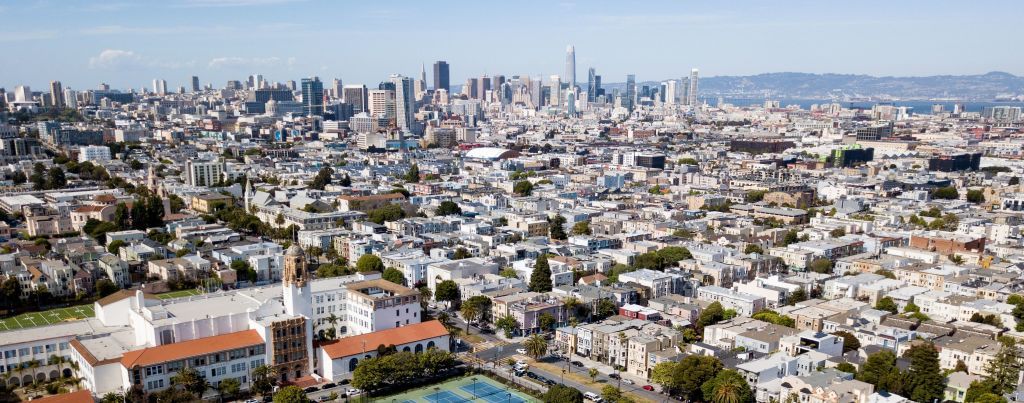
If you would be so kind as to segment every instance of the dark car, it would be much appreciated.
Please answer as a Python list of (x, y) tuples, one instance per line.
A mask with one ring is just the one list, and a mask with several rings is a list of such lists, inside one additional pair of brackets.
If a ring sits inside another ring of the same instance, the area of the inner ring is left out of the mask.
[(336, 387), (337, 385), (334, 383), (327, 383), (321, 387), (321, 390), (324, 390)]
[(622, 378), (616, 373), (612, 373), (608, 375), (609, 378), (614, 379), (618, 379)]
[(549, 386), (556, 384), (556, 382), (550, 379), (546, 379), (545, 377), (542, 382)]
[(573, 361), (570, 363), (574, 366), (579, 367), (584, 367), (584, 365), (582, 362), (578, 361)]
[(348, 379), (343, 379), (338, 382), (339, 385), (346, 385), (350, 383), (350, 380)]
[(315, 392), (315, 391), (319, 390), (318, 388), (314, 387), (308, 387), (304, 389), (304, 392), (309, 393)]
[(526, 376), (532, 379), (539, 379), (539, 375), (533, 372), (528, 372), (527, 371)]

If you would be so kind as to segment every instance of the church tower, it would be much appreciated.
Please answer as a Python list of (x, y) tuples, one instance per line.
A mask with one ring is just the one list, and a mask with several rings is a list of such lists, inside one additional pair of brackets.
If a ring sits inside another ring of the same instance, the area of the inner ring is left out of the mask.
[(291, 315), (299, 315), (308, 318), (312, 318), (312, 297), (308, 280), (307, 265), (304, 253), (298, 245), (293, 244), (286, 251), (283, 258), (284, 262), (283, 277), (283, 290), (286, 312)]

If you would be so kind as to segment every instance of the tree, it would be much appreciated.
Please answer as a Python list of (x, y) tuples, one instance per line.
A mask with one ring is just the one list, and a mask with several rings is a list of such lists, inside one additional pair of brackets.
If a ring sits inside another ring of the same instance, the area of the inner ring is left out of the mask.
[(843, 228), (837, 228), (830, 231), (830, 236), (833, 238), (839, 238), (846, 235), (846, 230)]
[(677, 395), (692, 401), (699, 401), (702, 396), (701, 386), (713, 378), (724, 366), (715, 356), (691, 355), (684, 357), (680, 362), (663, 362), (655, 366), (652, 371), (652, 381), (662, 386), (672, 395)]
[(591, 378), (591, 382), (595, 382), (599, 372), (596, 368), (589, 368), (588, 370), (588, 374)]
[(119, 290), (119, 287), (110, 280), (105, 278), (96, 282), (95, 288), (97, 293), (101, 298), (109, 295)]
[[(929, 402), (943, 399), (945, 387), (945, 378), (942, 374), (938, 356), (938, 352), (933, 343), (922, 343), (914, 345), (904, 353), (904, 358), (910, 359), (910, 366), (907, 372), (907, 378), (909, 382), (904, 385), (904, 392), (910, 399), (920, 402)], [(1016, 383), (1016, 374), (1013, 381), (1014, 387)]]
[(477, 320), (481, 313), (476, 305), (468, 304), (465, 303), (461, 305), (460, 311), (466, 324), (466, 333), (469, 334), (469, 329), (470, 323)]
[[(113, 221), (115, 225), (118, 230), (122, 229), (126, 229), (130, 228), (130, 213), (128, 208), (125, 203), (118, 203), (115, 208), (114, 216)], [(97, 240), (103, 242), (103, 240)]]
[(837, 331), (832, 334), (836, 336), (842, 337), (844, 343), (843, 346), (843, 353), (859, 350), (861, 344), (857, 338), (852, 333), (845, 331)]
[(376, 209), (370, 210), (367, 214), (367, 219), (372, 222), (382, 225), (387, 222), (400, 220), (406, 216), (405, 212), (398, 204), (390, 204)]
[(574, 388), (560, 384), (556, 384), (551, 386), (543, 396), (542, 401), (549, 403), (583, 403), (584, 399), (583, 394), (578, 390)]
[(514, 269), (509, 267), (502, 270), (499, 274), (501, 276), (507, 278), (517, 278), (518, 274)]
[(528, 356), (532, 357), (535, 360), (546, 354), (548, 346), (547, 340), (543, 336), (536, 334), (527, 339), (523, 344)]
[(891, 297), (883, 297), (876, 302), (875, 309), (891, 312), (893, 314), (898, 314), (898, 307)]
[(434, 294), (435, 300), (447, 302), (449, 307), (451, 307), (453, 303), (461, 300), (459, 286), (452, 280), (444, 280), (436, 285), (436, 289)]
[(753, 392), (746, 382), (745, 378), (738, 372), (734, 370), (724, 370), (717, 373), (715, 377), (701, 386), (702, 393), (705, 401), (715, 403), (744, 403), (753, 402), (754, 398)]
[(334, 171), (331, 167), (322, 167), (312, 181), (308, 186), (311, 189), (323, 190), (327, 185), (331, 184)]
[(519, 329), (520, 325), (514, 317), (510, 315), (506, 315), (496, 320), (495, 326), (503, 331), (506, 338), (510, 338), (514, 335), (515, 331)]
[(765, 309), (751, 316), (751, 318), (787, 327), (795, 328), (795, 320), (790, 317), (785, 315), (781, 315), (774, 311)]
[(420, 181), (420, 172), (417, 164), (413, 163), (405, 174), (403, 178), (406, 182), (412, 183), (416, 183)]
[(710, 304), (704, 309), (700, 313), (696, 322), (697, 328), (702, 332), (704, 327), (715, 324), (722, 320), (724, 316), (724, 307), (717, 301)]
[(457, 248), (453, 255), (453, 260), (459, 260), (468, 258), (472, 256), (466, 248), (460, 247), (458, 248)]
[(402, 285), (406, 285), (406, 280), (403, 273), (399, 269), (392, 267), (388, 267), (382, 274), (382, 278), (395, 284)]
[(265, 365), (260, 365), (252, 370), (252, 381), (251, 390), (255, 393), (262, 395), (264, 395), (272, 390), (273, 384), (278, 375), (277, 371), (275, 368)]
[(515, 183), (513, 187), (513, 192), (518, 195), (523, 196), (528, 196), (532, 193), (533, 187), (532, 183), (526, 180), (524, 180)]
[(529, 285), (529, 290), (533, 292), (550, 292), (552, 289), (551, 271), (548, 262), (547, 254), (542, 254), (535, 260), (534, 268), (531, 274)]
[(475, 307), (478, 313), (477, 318), (478, 322), (490, 322), (490, 315), (492, 304), (491, 299), (483, 295), (478, 295), (463, 301), (462, 305), (470, 305)]
[(817, 258), (811, 262), (809, 266), (809, 270), (813, 272), (825, 274), (831, 273), (833, 269), (833, 262), (826, 258)]
[(604, 385), (601, 390), (601, 396), (604, 402), (615, 403), (621, 403), (630, 402), (632, 401), (625, 397), (620, 389), (614, 386), (610, 385)]
[(959, 198), (959, 193), (955, 187), (949, 186), (935, 189), (931, 195), (933, 199), (945, 199), (950, 200)]
[(458, 215), (462, 214), (462, 210), (460, 206), (456, 203), (451, 201), (446, 201), (441, 202), (439, 206), (435, 210), (435, 214), (439, 216)]
[(297, 386), (291, 385), (290, 386), (286, 386), (278, 390), (273, 397), (273, 403), (305, 403), (309, 402), (304, 391)]
[(799, 234), (795, 229), (791, 229), (785, 234), (780, 246), (787, 246), (791, 244), (795, 243), (799, 241)]
[(800, 287), (792, 293), (791, 293), (787, 299), (787, 302), (794, 305), (801, 302), (806, 301), (808, 297), (806, 292), (804, 288)]
[(691, 259), (692, 255), (687, 248), (678, 246), (668, 246), (657, 251), (656, 254), (662, 261), (662, 265), (673, 264), (683, 260)]
[(899, 392), (899, 384), (895, 382), (899, 379), (892, 374), (898, 374), (899, 370), (896, 366), (896, 356), (891, 350), (881, 350), (869, 356), (856, 375), (856, 379), (873, 385), (879, 390), (883, 390), (896, 393)]
[(590, 221), (580, 221), (574, 224), (571, 231), (573, 235), (591, 235), (592, 233), (590, 226)]
[(209, 387), (209, 385), (203, 376), (196, 370), (190, 367), (185, 367), (177, 372), (174, 376), (171, 377), (171, 384), (182, 387), (186, 391), (192, 394), (197, 398), (201, 398), (205, 392)]
[(744, 254), (752, 254), (750, 253), (764, 254), (763, 250), (759, 245), (755, 244), (747, 244), (744, 250)]
[(59, 189), (65, 187), (67, 184), (67, 182), (64, 171), (59, 167), (55, 166), (50, 168), (47, 174), (46, 187), (49, 189)]
[(561, 215), (557, 213), (554, 217), (549, 219), (549, 232), (551, 239), (558, 240), (566, 240), (568, 237), (565, 231), (564, 225), (565, 227), (566, 219)]
[(856, 374), (856, 367), (852, 364), (848, 362), (842, 362), (838, 364), (837, 363), (836, 369), (840, 371), (852, 374)]
[(541, 331), (550, 331), (554, 330), (554, 327), (557, 321), (555, 317), (548, 313), (541, 313), (538, 318), (538, 323)]
[(1019, 349), (1013, 339), (1004, 338), (1000, 340), (1001, 344), (1000, 348), (993, 359), (988, 362), (985, 369), (988, 374), (986, 379), (992, 386), (992, 392), (999, 394), (1009, 393), (1017, 387), (1017, 376), (1021, 368), (1020, 361), (1020, 354)]
[(357, 271), (361, 273), (370, 272), (383, 272), (385, 269), (383, 262), (378, 256), (371, 254), (364, 254), (357, 260), (356, 267)]
[(767, 191), (759, 190), (748, 191), (744, 198), (747, 203), (754, 203), (762, 201)]
[(109, 243), (107, 249), (109, 253), (114, 254), (118, 254), (119, 250), (128, 244), (124, 241), (119, 239), (113, 241)]
[(220, 394), (223, 398), (228, 399), (237, 395), (240, 390), (240, 381), (235, 378), (228, 378), (221, 381), (218, 385), (218, 390)]
[(984, 192), (981, 190), (968, 190), (966, 198), (969, 202), (977, 204), (983, 203), (985, 201)]

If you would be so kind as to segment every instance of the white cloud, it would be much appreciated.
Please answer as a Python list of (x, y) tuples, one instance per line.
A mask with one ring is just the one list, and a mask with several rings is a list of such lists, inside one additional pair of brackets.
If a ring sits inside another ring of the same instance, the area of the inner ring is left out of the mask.
[(89, 66), (92, 68), (114, 68), (132, 65), (136, 65), (140, 63), (141, 59), (138, 55), (131, 51), (115, 49), (105, 49), (99, 53), (99, 55), (89, 58)]
[(105, 49), (96, 56), (90, 58), (88, 62), (90, 68), (99, 69), (118, 69), (139, 67), (154, 68), (179, 69), (189, 67), (194, 67), (197, 63), (193, 60), (186, 60), (170, 61), (144, 58), (143, 56), (129, 50), (111, 49)]
[(286, 60), (276, 57), (255, 57), (251, 58), (241, 57), (220, 57), (209, 60), (208, 67), (213, 68), (248, 67), (257, 67), (278, 66), (284, 64), (290, 66), (295, 63), (295, 58), (291, 57)]

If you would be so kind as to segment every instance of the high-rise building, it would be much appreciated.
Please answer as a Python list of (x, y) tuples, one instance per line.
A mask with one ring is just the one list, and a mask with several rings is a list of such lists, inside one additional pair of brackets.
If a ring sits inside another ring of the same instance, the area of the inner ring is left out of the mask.
[(343, 94), (343, 85), (342, 80), (336, 78), (333, 80), (332, 91), (331, 95), (335, 98), (339, 98), (338, 99), (342, 98)]
[(201, 88), (200, 87), (200, 81), (198, 76), (192, 76), (191, 78), (192, 88), (192, 92), (195, 93), (199, 92)]
[(484, 75), (485, 76), (481, 76), (477, 82), (478, 88), (476, 92), (476, 99), (485, 99), (487, 91), (491, 89), (491, 80), (488, 76)]
[(474, 78), (467, 78), (466, 82), (463, 88), (463, 94), (469, 98), (474, 99), (478, 98), (478, 79)]
[(627, 75), (625, 94), (625, 98), (623, 101), (623, 106), (631, 112), (634, 108), (636, 100), (636, 87), (635, 76), (636, 75), (632, 74)]
[(698, 69), (692, 69), (689, 79), (687, 94), (687, 105), (694, 107), (698, 105), (697, 101), (698, 91)]
[(153, 92), (158, 95), (166, 95), (166, 81), (159, 79), (153, 79)]
[(433, 66), (433, 90), (443, 89), (450, 92), (450, 81), (449, 64), (445, 61), (436, 61)]
[(369, 112), (372, 117), (382, 117), (390, 120), (391, 119), (395, 118), (395, 91), (378, 89), (368, 91), (368, 96)]
[(50, 86), (51, 97), (52, 101), (52, 105), (57, 108), (65, 108), (64, 95), (62, 85), (60, 81), (51, 81)]
[(318, 116), (323, 116), (323, 100), (324, 96), (323, 85), (318, 77), (302, 78), (302, 95), (303, 111), (304, 115), (309, 116), (315, 115)]
[(65, 88), (63, 93), (64, 103), (66, 107), (74, 109), (78, 107), (77, 92), (69, 88)]
[(667, 105), (672, 105), (676, 104), (677, 94), (678, 80), (668, 80), (664, 86), (664, 103)]
[(574, 46), (569, 44), (566, 51), (565, 74), (566, 83), (569, 89), (573, 89), (576, 84), (576, 78), (575, 55)]
[(348, 85), (344, 86), (342, 91), (343, 93), (342, 98), (345, 103), (352, 105), (354, 114), (358, 114), (364, 112), (368, 112), (367, 86), (359, 84), (361, 85)]
[(549, 102), (549, 106), (556, 107), (561, 106), (561, 78), (557, 75), (552, 75), (550, 78), (550, 85)]
[(594, 102), (597, 96), (597, 91), (595, 79), (596, 75), (595, 69), (592, 67), (588, 69), (587, 95), (587, 102)]
[(406, 77), (396, 74), (391, 76), (391, 80), (395, 85), (395, 96), (396, 124), (398, 128), (407, 131), (412, 131), (414, 122), (415, 104), (415, 97), (412, 78)]

